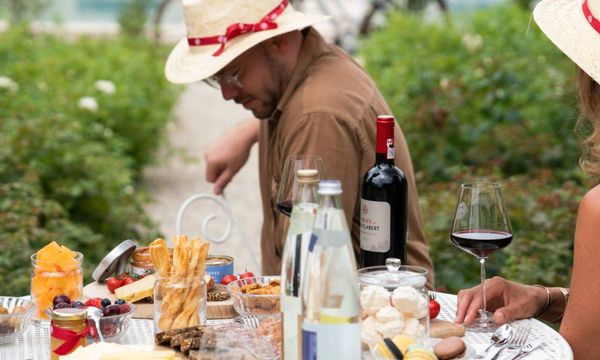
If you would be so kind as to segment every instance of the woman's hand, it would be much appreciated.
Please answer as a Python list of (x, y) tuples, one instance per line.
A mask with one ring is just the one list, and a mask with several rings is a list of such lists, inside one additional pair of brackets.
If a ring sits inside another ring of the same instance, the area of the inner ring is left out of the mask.
[[(495, 277), (485, 281), (486, 290), (487, 310), (493, 311), (493, 320), (498, 324), (503, 324), (511, 320), (533, 317), (541, 311), (546, 304), (547, 298), (547, 293), (542, 287), (524, 285), (509, 281), (500, 277)], [(464, 323), (469, 324), (473, 322), (481, 306), (481, 284), (470, 289), (459, 291), (457, 303), (456, 323)]]

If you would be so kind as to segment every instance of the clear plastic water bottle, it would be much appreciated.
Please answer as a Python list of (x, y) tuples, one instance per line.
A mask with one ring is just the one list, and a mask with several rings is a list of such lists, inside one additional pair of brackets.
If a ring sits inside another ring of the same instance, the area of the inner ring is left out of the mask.
[(319, 172), (315, 169), (302, 169), (297, 171), (296, 180), (298, 184), (298, 191), (293, 203), (288, 230), (286, 237), (282, 261), (281, 278), (281, 309), (283, 313), (284, 340), (283, 347), (285, 360), (294, 360), (299, 358), (301, 353), (300, 327), (302, 320), (301, 291), (301, 280), (303, 276), (308, 248), (311, 236), (318, 204), (317, 186), (319, 181)]
[(302, 306), (303, 312), (302, 335), (302, 359), (343, 359), (348, 360), (361, 358), (359, 290), (356, 262), (347, 223), (341, 203), (341, 183), (337, 180), (320, 181), (318, 192), (320, 199), (308, 254), (302, 289)]

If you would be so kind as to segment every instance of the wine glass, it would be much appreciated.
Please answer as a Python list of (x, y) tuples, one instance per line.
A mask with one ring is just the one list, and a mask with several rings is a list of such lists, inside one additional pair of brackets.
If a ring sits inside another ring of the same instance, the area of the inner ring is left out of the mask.
[(485, 261), (488, 256), (509, 245), (512, 239), (512, 232), (509, 218), (503, 200), (500, 184), (487, 182), (476, 182), (461, 185), (460, 191), (451, 232), (451, 239), (453, 244), (463, 250), (477, 257), (480, 261), (481, 269), (482, 307), (479, 311), (478, 316), (472, 324), (468, 326), (469, 330), (475, 332), (492, 332), (498, 327), (492, 320), (490, 312), (486, 311), (486, 297), (484, 284), (485, 278)]
[(324, 179), (323, 163), (320, 156), (310, 155), (293, 155), (286, 158), (283, 169), (277, 193), (276, 204), (277, 210), (288, 217), (291, 215), (292, 206), (298, 189), (296, 178), (298, 170), (309, 169), (316, 169), (319, 174), (319, 179)]

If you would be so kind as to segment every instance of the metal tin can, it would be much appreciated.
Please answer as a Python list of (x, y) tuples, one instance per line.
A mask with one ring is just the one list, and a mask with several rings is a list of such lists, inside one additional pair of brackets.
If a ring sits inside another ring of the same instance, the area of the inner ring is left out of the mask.
[(229, 274), (233, 274), (234, 270), (234, 261), (233, 257), (224, 255), (208, 255), (206, 262), (206, 273), (214, 279), (215, 283), (219, 283), (224, 276)]

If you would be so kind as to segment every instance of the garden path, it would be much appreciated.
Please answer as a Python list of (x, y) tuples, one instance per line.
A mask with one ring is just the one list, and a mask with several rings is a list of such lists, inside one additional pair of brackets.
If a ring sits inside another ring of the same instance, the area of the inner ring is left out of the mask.
[[(146, 170), (144, 174), (144, 182), (154, 200), (146, 206), (147, 212), (167, 239), (172, 237), (176, 232), (176, 219), (179, 208), (188, 197), (199, 193), (212, 194), (212, 185), (206, 181), (205, 172), (204, 150), (225, 130), (237, 123), (251, 117), (251, 113), (233, 103), (224, 101), (219, 92), (201, 83), (185, 86), (184, 91), (180, 94), (172, 115), (173, 119), (168, 128), (168, 139), (170, 146), (180, 150), (169, 157), (168, 151), (163, 150), (158, 164)], [(235, 256), (235, 271), (241, 273), (246, 269), (257, 272), (256, 263), (260, 264), (260, 227), (262, 223), (261, 204), (258, 182), (258, 148), (254, 145), (248, 162), (234, 178), (225, 191), (229, 203), (236, 223), (230, 237), (225, 243), (211, 246), (210, 254), (222, 254)], [(216, 204), (208, 200), (202, 200), (192, 204), (183, 216), (182, 234), (195, 235), (200, 233), (202, 219), (217, 208)], [(224, 225), (223, 218), (217, 218), (209, 228), (209, 233), (216, 237), (220, 236)], [(252, 255), (242, 241), (247, 241), (253, 251)]]

